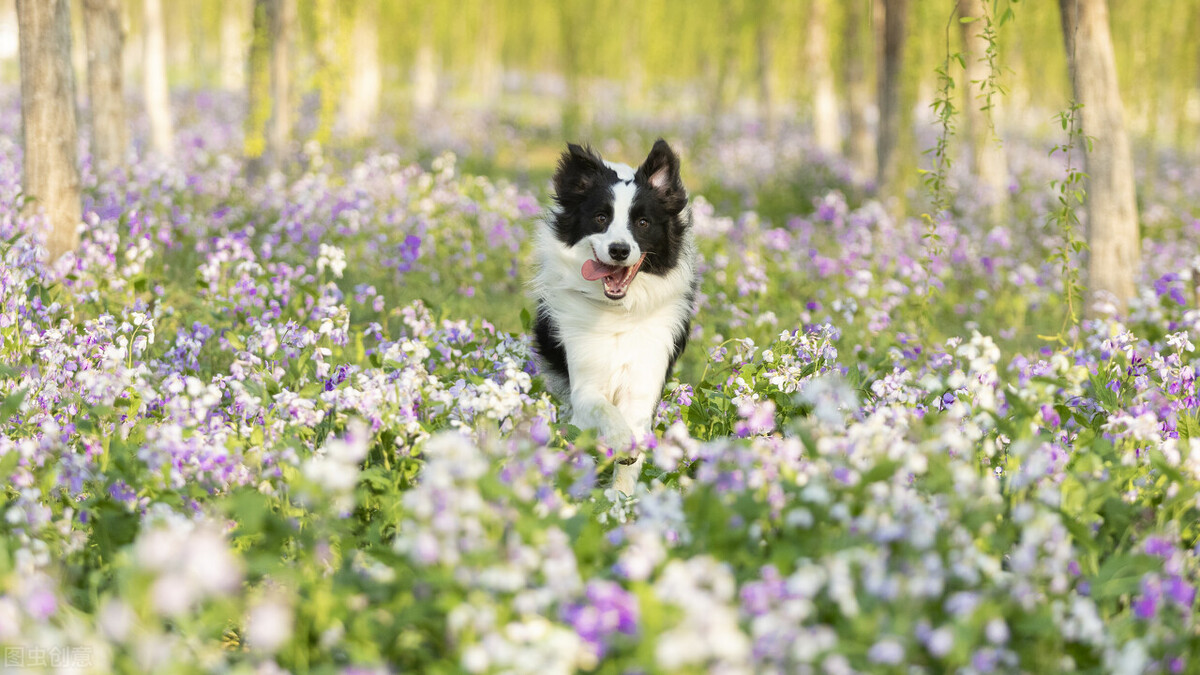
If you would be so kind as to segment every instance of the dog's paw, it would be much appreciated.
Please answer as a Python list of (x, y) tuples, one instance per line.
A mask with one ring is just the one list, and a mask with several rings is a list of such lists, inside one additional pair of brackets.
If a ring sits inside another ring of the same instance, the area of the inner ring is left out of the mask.
[(625, 449), (631, 446), (634, 440), (634, 433), (630, 426), (618, 415), (609, 415), (604, 418), (599, 426), (599, 436), (606, 443), (614, 448)]
[(581, 429), (588, 428), (595, 429), (601, 441), (615, 449), (626, 449), (630, 447), (634, 439), (634, 433), (617, 408), (606, 402), (589, 405), (577, 405), (572, 416), (572, 423)]
[(639, 479), (645, 456), (640, 454), (635, 458), (628, 458), (616, 461), (614, 468), (613, 489), (627, 496), (633, 496)]

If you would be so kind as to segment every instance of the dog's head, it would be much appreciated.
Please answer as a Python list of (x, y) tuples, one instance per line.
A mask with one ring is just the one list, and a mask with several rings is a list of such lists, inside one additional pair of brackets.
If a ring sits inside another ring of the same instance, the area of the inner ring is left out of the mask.
[(687, 224), (683, 212), (687, 204), (687, 194), (681, 180), (679, 159), (666, 142), (660, 139), (654, 145), (644, 162), (635, 171), (631, 166), (606, 162), (593, 149), (571, 144), (561, 157), (554, 178), (556, 208), (552, 223), (556, 238), (571, 249), (582, 250), (586, 257), (580, 273), (588, 281), (602, 280), (605, 295), (614, 301), (624, 297), (639, 271), (663, 276), (677, 264)]

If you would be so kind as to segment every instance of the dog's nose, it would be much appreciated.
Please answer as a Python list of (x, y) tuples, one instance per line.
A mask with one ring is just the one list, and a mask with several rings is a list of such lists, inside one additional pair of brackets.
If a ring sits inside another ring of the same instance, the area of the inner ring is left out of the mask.
[(609, 254), (612, 259), (616, 261), (622, 261), (629, 257), (631, 249), (630, 245), (628, 243), (620, 242), (610, 244), (609, 250)]

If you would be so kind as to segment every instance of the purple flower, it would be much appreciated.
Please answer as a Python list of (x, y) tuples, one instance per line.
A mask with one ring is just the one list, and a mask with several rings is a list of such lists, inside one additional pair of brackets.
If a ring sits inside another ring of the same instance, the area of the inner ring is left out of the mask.
[(551, 431), (548, 423), (544, 417), (537, 417), (534, 421), (531, 427), (530, 432), (531, 437), (534, 442), (540, 445), (546, 445), (549, 441), (551, 437)]
[(775, 405), (771, 400), (755, 404), (754, 402), (743, 404), (739, 409), (739, 414), (743, 419), (735, 425), (735, 432), (738, 436), (743, 438), (755, 435), (765, 435), (773, 431), (775, 427)]
[(1137, 617), (1146, 620), (1152, 619), (1157, 614), (1161, 592), (1161, 587), (1157, 578), (1148, 574), (1142, 579), (1142, 593), (1134, 601), (1132, 606)]
[(904, 658), (904, 647), (897, 641), (891, 638), (885, 638), (875, 643), (868, 651), (868, 658), (872, 663), (876, 663), (894, 665), (901, 663)]
[(636, 634), (639, 617), (637, 598), (614, 582), (602, 580), (593, 580), (587, 583), (584, 602), (567, 605), (562, 611), (562, 619), (572, 626), (578, 635), (594, 649), (598, 657), (603, 657), (613, 635), (620, 634), (632, 636)]
[(57, 611), (57, 600), (52, 592), (46, 589), (38, 589), (29, 594), (26, 600), (26, 609), (31, 616), (40, 621), (47, 619)]
[(1194, 603), (1196, 592), (1195, 587), (1185, 581), (1179, 575), (1174, 575), (1166, 582), (1166, 594), (1177, 604), (1182, 608), (1186, 609), (1190, 609)]
[(1146, 539), (1144, 546), (1144, 552), (1148, 555), (1166, 557), (1175, 551), (1175, 548), (1167, 538), (1156, 536), (1151, 536)]
[(1057, 428), (1061, 423), (1061, 417), (1055, 408), (1048, 404), (1041, 405), (1041, 411), (1046, 428)]

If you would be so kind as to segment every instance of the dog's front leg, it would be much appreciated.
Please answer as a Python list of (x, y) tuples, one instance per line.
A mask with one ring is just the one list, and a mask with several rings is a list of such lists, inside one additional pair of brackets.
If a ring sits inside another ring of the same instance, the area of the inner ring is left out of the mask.
[[(597, 392), (581, 389), (577, 389), (572, 392), (573, 424), (581, 428), (593, 428), (598, 430), (602, 440), (619, 452), (628, 449), (634, 438), (634, 430), (630, 425), (622, 411)], [(627, 495), (633, 495), (644, 458), (639, 454), (636, 458), (618, 457), (614, 470), (613, 488)]]
[[(651, 377), (634, 377), (628, 390), (616, 406), (626, 422), (638, 438), (652, 433), (654, 414), (660, 398), (663, 384), (660, 378)], [(645, 457), (643, 453), (638, 453), (636, 456), (618, 459), (614, 469), (613, 488), (627, 495), (632, 495), (637, 484)], [(665, 371), (665, 364), (651, 362), (635, 372), (643, 375)]]
[(633, 431), (619, 410), (596, 390), (585, 387), (574, 387), (572, 393), (571, 399), (572, 411), (572, 424), (582, 429), (596, 429), (602, 440), (612, 446), (623, 449), (629, 446), (633, 438)]

